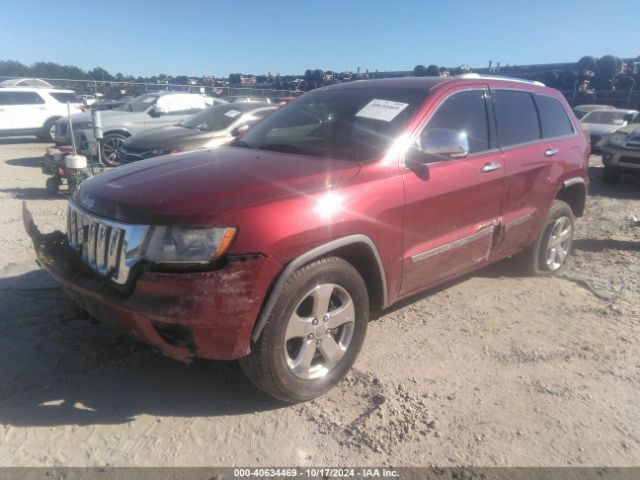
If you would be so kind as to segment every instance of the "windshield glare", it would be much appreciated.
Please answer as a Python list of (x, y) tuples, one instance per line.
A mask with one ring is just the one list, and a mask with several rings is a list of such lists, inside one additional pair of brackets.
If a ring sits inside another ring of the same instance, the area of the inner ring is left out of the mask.
[(155, 94), (144, 94), (134, 98), (121, 107), (121, 111), (137, 112), (141, 112), (145, 111), (150, 107), (155, 104), (159, 96)]
[(240, 107), (225, 104), (212, 107), (205, 110), (189, 118), (180, 125), (187, 128), (192, 128), (207, 131), (216, 131), (225, 129), (233, 123), (243, 113)]
[(366, 161), (383, 155), (423, 102), (427, 94), (426, 90), (399, 88), (342, 88), (309, 93), (273, 114), (259, 124), (242, 137), (241, 146), (253, 148), (341, 159)]

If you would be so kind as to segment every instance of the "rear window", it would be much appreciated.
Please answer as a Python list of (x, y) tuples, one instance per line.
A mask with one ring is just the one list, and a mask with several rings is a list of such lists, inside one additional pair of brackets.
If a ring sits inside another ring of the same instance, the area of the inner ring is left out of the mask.
[(496, 105), (498, 136), (500, 140), (500, 144), (504, 147), (539, 140), (541, 137), (540, 128), (537, 111), (531, 94), (523, 91), (497, 90), (493, 92), (493, 97)]
[(535, 99), (540, 117), (543, 138), (550, 138), (571, 135), (574, 131), (570, 120), (562, 104), (557, 100), (551, 97), (543, 95), (535, 95)]
[(48, 92), (52, 97), (59, 102), (66, 104), (67, 102), (72, 103), (82, 103), (82, 100), (73, 93), (65, 92)]
[(44, 99), (34, 92), (13, 92), (13, 105), (22, 105), (43, 104), (45, 103)]

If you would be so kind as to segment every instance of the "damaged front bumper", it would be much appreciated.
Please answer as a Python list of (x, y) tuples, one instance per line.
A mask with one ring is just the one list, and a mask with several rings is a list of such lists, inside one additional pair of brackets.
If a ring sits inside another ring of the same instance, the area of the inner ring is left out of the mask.
[(158, 348), (167, 356), (183, 361), (190, 361), (193, 357), (223, 360), (231, 360), (247, 355), (250, 350), (250, 337), (256, 320), (269, 287), (282, 268), (276, 261), (260, 256), (232, 259), (223, 268), (211, 271), (170, 273), (143, 271), (136, 279), (131, 292), (124, 293), (113, 288), (106, 279), (99, 276), (82, 262), (78, 253), (69, 246), (65, 235), (59, 231), (48, 234), (40, 234), (25, 204), (23, 208), (23, 220), (26, 231), (32, 239), (39, 265), (53, 277), (78, 306), (97, 318), (116, 325), (131, 335)]

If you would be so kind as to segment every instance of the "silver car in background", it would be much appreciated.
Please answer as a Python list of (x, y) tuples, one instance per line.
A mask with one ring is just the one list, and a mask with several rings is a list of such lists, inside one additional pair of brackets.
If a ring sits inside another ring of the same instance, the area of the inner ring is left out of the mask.
[(591, 145), (592, 150), (599, 150), (599, 143), (609, 135), (619, 129), (634, 121), (639, 112), (637, 110), (621, 109), (597, 109), (586, 114), (580, 121), (585, 129), (590, 132)]
[[(105, 164), (113, 166), (117, 164), (116, 158), (117, 150), (124, 140), (133, 135), (150, 129), (168, 125), (173, 125), (185, 120), (192, 115), (207, 108), (213, 104), (214, 100), (201, 94), (167, 91), (159, 91), (144, 94), (134, 98), (118, 109), (101, 111), (101, 119), (103, 135), (102, 150), (102, 160)], [(94, 141), (93, 124), (91, 113), (85, 113), (72, 116), (72, 123), (76, 144), (81, 149), (87, 149), (90, 142)], [(56, 143), (60, 145), (71, 143), (67, 117), (56, 121)]]

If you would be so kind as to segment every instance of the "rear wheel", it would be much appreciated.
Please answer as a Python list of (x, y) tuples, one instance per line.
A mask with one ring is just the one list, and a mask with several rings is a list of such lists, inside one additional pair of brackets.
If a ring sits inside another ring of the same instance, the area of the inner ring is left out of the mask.
[(117, 151), (121, 144), (128, 138), (127, 135), (120, 133), (111, 133), (104, 136), (102, 147), (102, 161), (107, 165), (115, 167), (120, 165), (117, 159)]
[(240, 366), (249, 379), (259, 388), (275, 398), (288, 402), (306, 401), (318, 397), (336, 385), (346, 374), (352, 366), (364, 340), (369, 316), (369, 301), (365, 283), (355, 268), (343, 259), (332, 257), (314, 262), (296, 271), (286, 283), (267, 322), (260, 338), (252, 347), (252, 354), (240, 360)]
[(603, 173), (603, 180), (607, 183), (611, 184), (615, 184), (619, 182), (620, 176), (620, 171), (618, 168), (610, 166), (605, 166)]
[(555, 200), (548, 212), (544, 227), (536, 241), (519, 255), (520, 262), (526, 273), (536, 275), (551, 274), (560, 271), (564, 266), (572, 247), (574, 227), (574, 216), (570, 207), (565, 201)]

